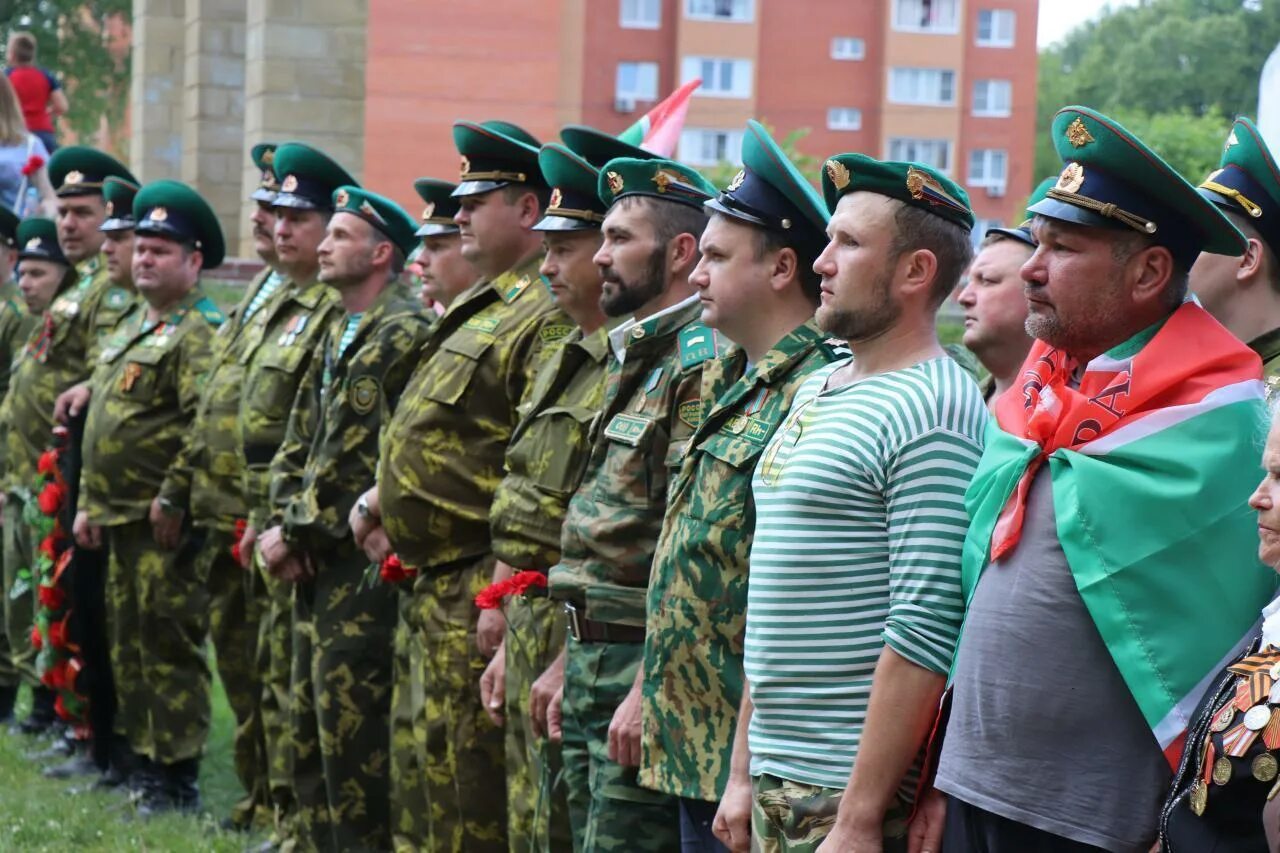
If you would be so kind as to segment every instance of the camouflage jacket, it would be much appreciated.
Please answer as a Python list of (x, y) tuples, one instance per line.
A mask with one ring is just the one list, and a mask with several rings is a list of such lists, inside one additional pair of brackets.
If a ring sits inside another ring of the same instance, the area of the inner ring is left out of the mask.
[(191, 431), (191, 440), (172, 468), (165, 488), (174, 490), (164, 496), (180, 506), (186, 503), (188, 489), (192, 521), (197, 524), (231, 532), (237, 519), (246, 518), (248, 511), (244, 491), (244, 477), (237, 432), (245, 370), (240, 358), (245, 347), (260, 338), (265, 304), (246, 322), (247, 309), (258, 293), (275, 274), (268, 266), (251, 282), (239, 304), (230, 312), (214, 338), (210, 372), (205, 382)]
[(706, 366), (701, 399), (711, 408), (690, 440), (668, 503), (649, 583), (644, 661), (641, 785), (683, 797), (717, 802), (727, 781), (736, 717), (743, 687), (743, 658), (749, 554), (756, 519), (750, 484), (758, 457), (789, 410), (794, 393), (811, 372), (849, 354), (843, 346), (829, 343), (811, 320), (787, 335), (743, 376), (746, 354), (739, 348)]
[(11, 369), (33, 326), (33, 319), (25, 307), (19, 290), (13, 282), (0, 283), (0, 401), (4, 398), (9, 386)]
[(559, 560), (561, 531), (567, 504), (582, 478), (591, 449), (590, 439), (594, 422), (602, 409), (607, 361), (610, 357), (608, 335), (611, 323), (584, 337), (578, 328), (552, 354), (539, 372), (525, 402), (519, 408), (521, 418), (506, 450), (506, 474), (495, 492), (490, 517), (493, 552), (497, 558), (518, 569), (547, 570)]
[(502, 472), (505, 451), (517, 421), (517, 409), (550, 347), (567, 336), (574, 326), (556, 306), (538, 273), (540, 255), (490, 282), (479, 282), (458, 297), (438, 322), (420, 356), (420, 364), (388, 426), (377, 477), (382, 519), (393, 547), (405, 564), (424, 569), (486, 554), (491, 550), (489, 512)]
[(278, 515), (279, 507), (271, 504), (270, 466), (285, 437), (288, 422), (300, 384), (319, 354), (318, 342), (334, 317), (342, 314), (336, 290), (318, 281), (303, 287), (289, 281), (258, 311), (244, 336), (238, 363), (243, 372), (236, 438), (243, 462), (243, 493), (247, 502), (249, 522), (260, 531), (266, 529)]
[(397, 406), (431, 328), (431, 320), (408, 285), (397, 281), (387, 287), (360, 320), (353, 338), (343, 353), (338, 350), (349, 315), (340, 310), (330, 316), (317, 348), (319, 357), (311, 359), (303, 377), (287, 427), (286, 437), (270, 469), (272, 504), (280, 507), (284, 539), (297, 550), (316, 553), (352, 546), (348, 515), (356, 500), (375, 476), (381, 430)]
[(162, 494), (174, 494), (180, 491), (166, 482), (175, 461), (185, 452), (203, 383), (211, 364), (213, 338), (224, 317), (214, 304), (196, 286), (163, 321), (148, 321), (145, 305), (139, 302), (120, 322), (104, 344), (92, 377), (93, 393), (86, 418), (79, 504), (95, 525), (112, 526), (147, 518), (152, 500)]
[(1258, 354), (1263, 363), (1263, 377), (1267, 402), (1272, 408), (1280, 398), (1280, 329), (1275, 329), (1256, 338), (1249, 342), (1248, 346)]
[(76, 265), (79, 280), (76, 286), (82, 291), (81, 308), (87, 328), (92, 331), (87, 346), (87, 356), (90, 369), (96, 364), (103, 343), (121, 319), (140, 301), (135, 291), (111, 283), (107, 277), (105, 258), (99, 254)]
[(562, 536), (562, 561), (550, 571), (551, 595), (586, 607), (587, 619), (643, 626), (645, 616), (645, 592), (666, 502), (668, 483), (680, 466), (686, 444), (702, 419), (701, 382), (708, 361), (717, 355), (720, 339), (699, 321), (700, 303), (694, 298), (625, 330), (625, 360), (611, 359), (607, 375), (604, 407), (584, 480), (568, 505)]

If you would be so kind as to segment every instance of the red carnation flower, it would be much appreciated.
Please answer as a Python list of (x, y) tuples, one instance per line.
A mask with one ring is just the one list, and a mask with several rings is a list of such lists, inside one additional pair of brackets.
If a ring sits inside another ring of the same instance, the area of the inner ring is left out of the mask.
[(47, 476), (52, 476), (55, 474), (58, 460), (57, 452), (53, 450), (48, 450), (40, 455), (37, 466), (38, 473)]
[(56, 559), (56, 540), (55, 535), (51, 533), (43, 539), (38, 547), (39, 552), (47, 556), (51, 561)]
[(52, 647), (56, 649), (65, 649), (67, 646), (67, 632), (66, 619), (49, 624), (49, 641)]
[(43, 638), (38, 626), (33, 626), (31, 630), (30, 643), (33, 649), (37, 651), (41, 650), (43, 647)]
[(62, 695), (58, 695), (55, 700), (55, 711), (60, 719), (70, 722), (74, 720), (74, 714), (71, 713), (66, 706)]
[(234, 524), (234, 535), (237, 540), (242, 538), (247, 528), (247, 519), (237, 519)]
[(59, 661), (49, 668), (43, 675), (41, 681), (48, 687), (53, 690), (60, 690), (64, 688), (68, 685), (68, 669), (65, 661)]
[(522, 594), (527, 591), (530, 587), (547, 587), (547, 577), (543, 572), (532, 570), (527, 570), (516, 573), (511, 579), (511, 592), (515, 594)]
[(479, 609), (485, 610), (496, 609), (502, 606), (505, 596), (513, 592), (511, 578), (492, 583), (479, 592), (475, 598), (475, 603)]
[(63, 504), (65, 497), (65, 488), (57, 482), (47, 482), (38, 497), (38, 505), (41, 512), (47, 516), (53, 516), (59, 511)]
[(38, 587), (38, 600), (41, 606), (51, 611), (56, 611), (60, 610), (65, 602), (65, 593), (60, 587), (42, 585)]
[(45, 163), (44, 159), (38, 155), (33, 154), (29, 158), (21, 170), (23, 175), (29, 177), (41, 168)]
[(379, 573), (382, 580), (387, 583), (395, 584), (417, 576), (417, 569), (404, 566), (397, 555), (391, 554), (383, 560), (379, 569)]
[(231, 546), (230, 551), (233, 560), (237, 563), (241, 563), (241, 551), (239, 542), (238, 541)]

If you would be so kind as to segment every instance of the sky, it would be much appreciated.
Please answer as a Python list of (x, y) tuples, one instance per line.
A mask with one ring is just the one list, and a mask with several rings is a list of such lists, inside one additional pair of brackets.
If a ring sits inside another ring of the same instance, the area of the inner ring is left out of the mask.
[(1098, 17), (1105, 6), (1109, 5), (1113, 8), (1134, 4), (1135, 0), (1040, 0), (1037, 39), (1038, 47), (1043, 48), (1060, 40), (1077, 25)]

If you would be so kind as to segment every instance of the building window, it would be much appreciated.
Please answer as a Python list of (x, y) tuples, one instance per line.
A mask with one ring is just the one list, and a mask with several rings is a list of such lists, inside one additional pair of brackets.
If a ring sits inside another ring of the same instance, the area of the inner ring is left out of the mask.
[[(999, 219), (975, 218), (975, 224), (970, 233), (971, 241), (974, 249), (977, 249), (990, 229), (1006, 227), (1004, 221)], [(968, 279), (962, 279), (962, 284)]]
[(659, 29), (661, 25), (661, 0), (620, 0), (620, 26), (624, 28), (651, 29)]
[(976, 80), (974, 86), (973, 116), (1006, 117), (1011, 116), (1011, 82), (1006, 80)]
[(686, 128), (681, 133), (677, 159), (692, 166), (712, 166), (725, 162), (740, 166), (743, 131), (737, 130), (730, 130)]
[(865, 43), (863, 39), (850, 37), (834, 37), (831, 41), (831, 58), (837, 60), (856, 61), (865, 59)]
[(857, 108), (847, 107), (830, 107), (827, 114), (827, 129), (835, 131), (856, 131), (861, 129), (862, 123), (861, 111)]
[(976, 42), (978, 46), (993, 47), (1010, 47), (1014, 45), (1015, 11), (1002, 9), (992, 10), (979, 10)]
[(754, 14), (754, 0), (685, 0), (685, 13), (687, 18), (693, 19), (740, 22), (749, 22), (753, 20)]
[(971, 187), (988, 189), (991, 195), (1003, 195), (1007, 180), (1007, 152), (999, 149), (975, 149), (970, 152), (967, 182)]
[(954, 104), (954, 89), (955, 73), (949, 70), (918, 68), (892, 68), (889, 80), (889, 100), (894, 103), (942, 106), (948, 106)]
[(958, 0), (894, 0), (893, 25), (895, 30), (916, 32), (952, 34), (958, 32)]
[(945, 173), (950, 173), (950, 141), (945, 139), (929, 139), (901, 137), (889, 139), (889, 160), (914, 162), (931, 166)]
[(701, 96), (736, 98), (750, 98), (752, 91), (752, 78), (753, 64), (751, 60), (717, 58), (689, 56), (682, 60), (682, 82), (687, 82), (696, 78), (702, 78), (702, 84), (695, 94)]
[(617, 66), (615, 89), (615, 98), (616, 102), (656, 101), (658, 92), (658, 62), (620, 62)]

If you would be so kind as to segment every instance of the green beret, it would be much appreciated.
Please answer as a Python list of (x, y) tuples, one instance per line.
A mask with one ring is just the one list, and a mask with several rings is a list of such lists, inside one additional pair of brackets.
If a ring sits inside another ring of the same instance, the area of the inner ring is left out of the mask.
[(106, 179), (103, 184), (103, 194), (106, 204), (106, 218), (98, 230), (105, 232), (132, 230), (135, 225), (132, 209), (135, 196), (139, 189), (138, 185), (122, 178), (112, 176)]
[(40, 217), (33, 217), (21, 221), (17, 226), (16, 233), (19, 259), (36, 259), (60, 263), (69, 266), (71, 262), (64, 256), (58, 240), (56, 224), (53, 220)]
[(4, 205), (0, 205), (0, 242), (12, 249), (17, 246), (17, 232), (21, 220), (14, 212)]
[(656, 158), (645, 160), (633, 158), (619, 158), (608, 162), (602, 167), (597, 189), (600, 200), (609, 207), (618, 199), (632, 195), (642, 195), (700, 208), (716, 194), (715, 187), (692, 168), (670, 160)]
[(417, 223), (401, 206), (389, 199), (356, 186), (352, 185), (338, 188), (333, 195), (334, 213), (349, 213), (362, 219), (383, 234), (407, 256), (418, 242), (416, 235)]
[(1238, 118), (1228, 136), (1218, 168), (1200, 184), (1200, 194), (1221, 208), (1242, 215), (1251, 223), (1274, 252), (1280, 253), (1280, 171), (1257, 127), (1247, 118)]
[(822, 199), (760, 123), (750, 119), (743, 141), (742, 152), (743, 167), (718, 196), (706, 204), (717, 213), (781, 234), (795, 248), (802, 248), (815, 257), (827, 243), (826, 228), (830, 216)]
[(1134, 135), (1112, 119), (1084, 106), (1067, 106), (1057, 113), (1051, 126), (1052, 141), (1065, 166), (1047, 197), (1030, 208), (1035, 214), (1093, 227), (1128, 230), (1147, 235), (1169, 250), (1182, 268), (1189, 269), (1201, 251), (1236, 256), (1243, 254), (1247, 243), (1241, 233), (1218, 209)]
[(1052, 176), (1044, 179), (1033, 191), (1027, 202), (1026, 218), (1019, 226), (1006, 228), (998, 227), (988, 229), (984, 236), (989, 236), (993, 234), (1000, 234), (1028, 245), (1034, 248), (1039, 246), (1032, 233), (1031, 225), (1034, 215), (1030, 208), (1047, 197), (1048, 190), (1056, 184), (1057, 176)]
[(278, 207), (331, 211), (333, 193), (341, 186), (358, 186), (358, 182), (341, 166), (320, 150), (302, 143), (291, 142), (280, 145), (276, 150), (273, 159), (272, 168), (280, 186), (272, 203)]
[(621, 158), (642, 159), (654, 159), (656, 155), (644, 149), (623, 141), (617, 137), (584, 125), (570, 125), (563, 128), (560, 133), (564, 146), (595, 167), (600, 168), (610, 160)]
[(453, 137), (460, 156), (460, 183), (453, 193), (454, 198), (486, 193), (513, 183), (546, 186), (538, 166), (538, 149), (535, 142), (531, 143), (507, 135), (493, 128), (502, 127), (506, 123), (492, 122), (481, 124), (460, 120), (453, 125)]
[(47, 165), (48, 175), (56, 194), (61, 197), (97, 194), (101, 193), (104, 180), (111, 176), (121, 177), (136, 184), (137, 180), (122, 163), (102, 151), (85, 146), (66, 146), (58, 149), (51, 157)]
[(136, 222), (135, 233), (139, 236), (156, 236), (191, 245), (202, 253), (202, 268), (209, 269), (219, 266), (225, 257), (224, 237), (217, 218), (207, 201), (191, 187), (174, 180), (160, 180), (144, 185), (134, 197), (133, 215)]
[(966, 191), (933, 167), (917, 163), (877, 160), (861, 153), (838, 154), (828, 159), (824, 166), (822, 182), (826, 203), (833, 214), (841, 196), (858, 191), (880, 194), (933, 214), (962, 227), (967, 231), (972, 229), (975, 220)]
[(542, 147), (539, 156), (540, 170), (553, 189), (548, 207), (543, 218), (534, 227), (535, 231), (573, 231), (599, 229), (607, 209), (597, 193), (600, 170), (565, 146), (551, 143)]
[(279, 182), (275, 174), (273, 166), (276, 151), (278, 147), (275, 143), (261, 143), (254, 146), (251, 150), (251, 159), (255, 165), (261, 172), (258, 186), (250, 196), (251, 200), (264, 202), (269, 204), (274, 202), (279, 189)]
[(451, 182), (429, 178), (420, 178), (414, 182), (414, 188), (425, 204), (422, 216), (422, 223), (416, 232), (416, 236), (421, 237), (459, 233), (459, 228), (454, 218), (460, 208), (458, 200), (451, 195), (458, 186)]

